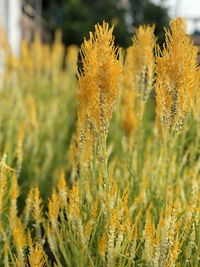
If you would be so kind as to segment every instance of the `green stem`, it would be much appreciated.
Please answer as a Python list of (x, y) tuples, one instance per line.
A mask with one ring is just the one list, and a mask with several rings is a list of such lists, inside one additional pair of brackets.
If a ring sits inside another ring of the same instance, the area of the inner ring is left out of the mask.
[(103, 176), (106, 188), (106, 202), (108, 213), (108, 219), (110, 216), (110, 196), (109, 191), (110, 185), (108, 169), (108, 162), (107, 149), (106, 138), (106, 134), (104, 131), (102, 138), (102, 149), (103, 163), (102, 161), (103, 165)]

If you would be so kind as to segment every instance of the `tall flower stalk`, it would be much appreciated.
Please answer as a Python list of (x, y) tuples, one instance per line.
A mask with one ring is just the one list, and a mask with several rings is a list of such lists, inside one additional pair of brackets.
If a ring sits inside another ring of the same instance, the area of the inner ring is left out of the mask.
[(120, 50), (114, 46), (113, 27), (111, 29), (107, 23), (103, 22), (102, 26), (98, 24), (95, 27), (95, 32), (90, 34), (89, 40), (85, 40), (81, 48), (82, 69), (78, 75), (79, 85), (78, 100), (79, 104), (78, 109), (78, 124), (79, 140), (81, 145), (87, 140), (88, 132), (92, 131), (95, 141), (96, 141), (98, 153), (102, 168), (104, 177), (108, 186), (107, 154), (106, 149), (106, 141), (109, 125), (117, 99), (118, 91), (118, 85), (121, 72), (120, 54)]
[[(142, 169), (143, 161), (142, 155), (144, 154), (145, 144), (145, 136), (144, 119), (145, 106), (149, 98), (150, 93), (153, 89), (155, 76), (155, 64), (154, 51), (156, 40), (154, 33), (154, 26), (148, 26), (140, 26), (136, 31), (135, 35), (132, 40), (132, 45), (127, 49), (124, 66), (123, 75), (123, 85), (121, 95), (121, 122), (123, 131), (125, 135), (124, 141), (123, 143), (125, 147), (129, 160), (129, 166), (132, 167), (133, 150), (136, 151), (135, 147), (137, 146), (139, 151), (138, 156), (139, 159), (137, 167), (139, 171)], [(138, 132), (139, 143), (136, 141)]]

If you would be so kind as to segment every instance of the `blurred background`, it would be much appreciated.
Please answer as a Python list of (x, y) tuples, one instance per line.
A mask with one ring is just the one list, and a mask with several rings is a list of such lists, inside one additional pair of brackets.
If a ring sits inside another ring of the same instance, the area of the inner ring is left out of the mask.
[(54, 38), (55, 30), (60, 27), (63, 32), (63, 41), (67, 46), (73, 44), (81, 45), (83, 37), (88, 35), (88, 32), (93, 29), (94, 24), (105, 20), (115, 25), (115, 30), (116, 42), (123, 47), (130, 45), (130, 39), (135, 29), (139, 24), (156, 23), (156, 32), (159, 42), (163, 42), (163, 26), (168, 27), (169, 19), (178, 16), (182, 16), (186, 19), (188, 26), (188, 31), (193, 37), (196, 44), (200, 43), (200, 0), (0, 0), (0, 22), (7, 34), (11, 46), (16, 55), (19, 51), (20, 43), (22, 38), (25, 38), (28, 42), (32, 42), (35, 31), (41, 32), (43, 42), (51, 43)]

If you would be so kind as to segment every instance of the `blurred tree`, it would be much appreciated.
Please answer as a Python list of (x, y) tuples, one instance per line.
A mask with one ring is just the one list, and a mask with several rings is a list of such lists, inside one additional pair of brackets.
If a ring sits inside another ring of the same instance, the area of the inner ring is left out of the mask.
[[(63, 34), (64, 42), (67, 44), (75, 43), (80, 45), (83, 40), (83, 36), (88, 36), (88, 32), (93, 30), (94, 24), (101, 22), (104, 20), (112, 24), (116, 24), (115, 30), (116, 40), (118, 44), (127, 46), (129, 41), (130, 33), (128, 33), (125, 18), (126, 10), (124, 6), (119, 4), (121, 0), (61, 0), (59, 4), (56, 5), (60, 7), (61, 13), (61, 27), (63, 30)], [(50, 10), (49, 6), (47, 9), (47, 17)], [(53, 30), (56, 25), (51, 24), (51, 27)], [(55, 15), (55, 6), (54, 4), (54, 8), (50, 8), (53, 10)]]
[[(49, 0), (41, 0), (43, 7), (43, 16), (48, 23), (49, 31), (55, 32), (56, 27), (60, 27), (63, 31), (63, 40), (66, 45), (74, 43), (80, 45), (82, 42), (84, 36), (88, 37), (88, 32), (92, 30), (95, 24), (104, 20), (115, 25), (115, 33), (117, 43), (122, 46), (128, 46), (130, 43), (130, 38), (134, 28), (141, 24), (156, 23), (156, 35), (163, 37), (163, 26), (167, 26), (169, 21), (168, 10), (162, 5), (156, 5), (150, 0)], [(36, 0), (27, 0), (27, 1), (36, 3)]]
[(131, 11), (132, 15), (132, 23), (134, 27), (139, 27), (137, 26), (144, 23), (144, 12), (146, 5), (150, 2), (147, 0), (129, 0), (130, 2)]
[(144, 23), (155, 23), (156, 27), (155, 28), (155, 33), (158, 38), (158, 42), (162, 43), (164, 40), (164, 34), (163, 27), (168, 27), (169, 22), (169, 18), (167, 10), (164, 7), (156, 5), (150, 2), (149, 2), (145, 9), (144, 10)]
[(158, 38), (158, 42), (163, 42), (164, 36), (163, 26), (164, 27), (168, 27), (169, 21), (169, 17), (167, 8), (163, 6), (164, 1), (162, 1), (159, 5), (152, 2), (148, 0), (142, 0), (144, 1), (138, 0), (130, 0), (131, 8), (132, 12), (133, 24), (134, 27), (138, 27), (138, 25), (143, 24), (155, 24), (156, 28), (155, 29), (155, 33)]

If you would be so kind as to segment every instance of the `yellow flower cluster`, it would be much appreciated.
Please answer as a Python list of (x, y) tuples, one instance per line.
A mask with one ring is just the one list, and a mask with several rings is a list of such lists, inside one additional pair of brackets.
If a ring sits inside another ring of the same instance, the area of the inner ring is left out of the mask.
[(95, 34), (90, 33), (90, 39), (85, 41), (81, 48), (82, 61), (83, 65), (82, 70), (79, 75), (79, 87), (78, 100), (79, 104), (78, 113), (80, 131), (84, 132), (87, 128), (91, 124), (96, 134), (100, 135), (107, 132), (112, 113), (116, 103), (117, 97), (119, 77), (121, 72), (121, 67), (119, 59), (120, 55), (119, 50), (114, 45), (114, 39), (112, 33), (114, 28), (109, 28), (108, 24), (104, 22), (102, 26), (98, 24), (95, 27)]
[(159, 54), (156, 60), (156, 73), (157, 77), (156, 82), (156, 100), (157, 104), (156, 111), (158, 123), (162, 127), (163, 124), (176, 131), (182, 127), (185, 117), (190, 111), (199, 82), (198, 83), (197, 60), (197, 48), (193, 46), (189, 36), (186, 35), (184, 22), (180, 17), (170, 23), (170, 30), (166, 30), (166, 43), (163, 49)]
[(140, 26), (136, 32), (135, 36), (133, 39), (133, 45), (127, 49), (126, 59), (125, 60), (123, 72), (122, 104), (122, 121), (123, 127), (125, 131), (128, 136), (133, 135), (134, 131), (139, 127), (139, 123), (142, 119), (144, 110), (144, 103), (147, 99), (153, 87), (154, 77), (154, 70), (155, 66), (154, 59), (154, 48), (155, 44), (154, 27), (148, 26)]

